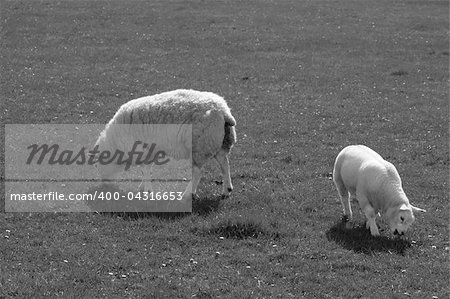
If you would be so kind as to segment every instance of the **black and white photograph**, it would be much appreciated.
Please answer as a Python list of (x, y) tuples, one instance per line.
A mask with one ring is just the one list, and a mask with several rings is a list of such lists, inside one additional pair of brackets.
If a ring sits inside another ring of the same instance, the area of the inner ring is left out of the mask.
[(443, 0), (0, 0), (0, 290), (0, 298), (337, 298), (445, 299), (450, 297), (449, 184), (449, 70), (450, 2)]

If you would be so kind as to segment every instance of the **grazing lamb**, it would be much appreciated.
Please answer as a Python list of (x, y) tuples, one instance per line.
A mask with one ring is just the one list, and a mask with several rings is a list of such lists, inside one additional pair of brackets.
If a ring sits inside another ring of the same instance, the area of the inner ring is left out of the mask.
[(360, 207), (367, 218), (366, 226), (370, 231), (372, 236), (378, 236), (379, 232), (375, 221), (377, 214), (382, 213), (388, 220), (391, 231), (394, 235), (403, 235), (414, 221), (413, 211), (425, 212), (425, 210), (412, 206), (403, 190), (400, 177), (394, 165), (386, 161), (377, 153), (368, 147), (361, 145), (352, 145), (343, 149), (338, 155), (335, 162), (333, 173), (333, 180), (340, 196), (344, 212), (344, 221), (349, 221), (352, 217), (352, 212), (350, 204), (351, 199), (357, 198)]
[[(101, 134), (96, 143), (99, 151), (109, 151), (122, 150), (135, 140), (157, 144), (157, 149), (164, 152), (175, 160), (188, 159), (192, 160), (192, 179), (183, 194), (184, 199), (190, 198), (196, 194), (198, 184), (201, 177), (201, 167), (213, 156), (220, 166), (223, 176), (223, 196), (229, 195), (233, 188), (231, 181), (228, 154), (231, 148), (236, 142), (235, 121), (225, 100), (214, 93), (180, 89), (132, 100), (122, 105)], [(124, 171), (124, 165), (113, 164), (103, 165), (96, 163), (102, 180), (110, 180), (119, 172)], [(177, 124), (180, 126), (168, 126), (164, 124)]]

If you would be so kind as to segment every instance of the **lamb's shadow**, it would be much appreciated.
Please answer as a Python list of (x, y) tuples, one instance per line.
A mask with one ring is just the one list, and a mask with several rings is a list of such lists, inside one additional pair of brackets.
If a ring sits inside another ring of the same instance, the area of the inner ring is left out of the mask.
[[(104, 200), (88, 201), (87, 204), (91, 210), (100, 214), (115, 217), (120, 217), (127, 220), (132, 220), (150, 218), (154, 217), (166, 220), (174, 220), (185, 217), (194, 213), (203, 216), (210, 214), (210, 213), (218, 210), (221, 201), (223, 197), (219, 195), (215, 195), (210, 197), (206, 196), (199, 198), (194, 198), (192, 201), (192, 213), (188, 212), (142, 212), (138, 204), (134, 203), (133, 206), (134, 211), (123, 212), (130, 209), (126, 205), (130, 203), (126, 201), (119, 202), (112, 199), (106, 202)], [(99, 194), (118, 194), (126, 196), (127, 192), (111, 184), (102, 184), (100, 185), (91, 187), (85, 192), (88, 194), (97, 194), (97, 199)]]
[(408, 239), (398, 238), (392, 239), (385, 236), (379, 236), (375, 237), (371, 235), (369, 230), (366, 229), (365, 224), (350, 228), (346, 228), (344, 221), (339, 221), (326, 232), (326, 236), (329, 241), (333, 241), (340, 245), (344, 248), (359, 253), (371, 254), (374, 252), (388, 252), (403, 255), (408, 248), (411, 247), (411, 243)]

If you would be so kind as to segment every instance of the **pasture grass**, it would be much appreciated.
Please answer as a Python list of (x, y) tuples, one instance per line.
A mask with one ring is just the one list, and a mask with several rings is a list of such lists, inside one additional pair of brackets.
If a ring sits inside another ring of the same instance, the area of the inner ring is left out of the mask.
[[(151, 213), (128, 214), (112, 213), (4, 213), (0, 215), (0, 298), (61, 297), (261, 298), (449, 298), (448, 185), (448, 43), (448, 1), (351, 1), (141, 1), (109, 0), (87, 1), (1, 1), (1, 123), (106, 123), (121, 104), (133, 98), (178, 88), (190, 88), (216, 92), (226, 98), (237, 121), (238, 142), (230, 155), (234, 191), (230, 198), (220, 199), (220, 172), (214, 162), (207, 165), (192, 213), (167, 214)], [(332, 166), (337, 153), (348, 144), (367, 144), (397, 166), (403, 181), (404, 188), (412, 203), (428, 211), (419, 215), (410, 232), (402, 240), (391, 236), (385, 223), (379, 221), (381, 237), (372, 237), (364, 227), (364, 218), (354, 204), (355, 218), (346, 229), (341, 222), (341, 206), (331, 179)], [(2, 194), (5, 175), (2, 169)]]

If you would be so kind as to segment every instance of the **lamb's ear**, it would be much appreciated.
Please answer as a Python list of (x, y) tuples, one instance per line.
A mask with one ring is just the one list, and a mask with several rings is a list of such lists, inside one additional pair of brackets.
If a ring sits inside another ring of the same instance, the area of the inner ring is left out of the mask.
[(409, 210), (409, 206), (408, 205), (403, 203), (399, 208), (400, 211), (405, 211)]
[(426, 210), (416, 207), (411, 205), (412, 211), (415, 212), (426, 212)]

